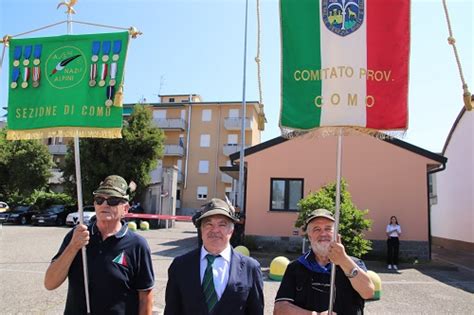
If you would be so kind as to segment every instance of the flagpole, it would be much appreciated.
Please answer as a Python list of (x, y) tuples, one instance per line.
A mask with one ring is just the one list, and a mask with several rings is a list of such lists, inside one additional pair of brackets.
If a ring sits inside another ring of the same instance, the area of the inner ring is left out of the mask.
[(246, 116), (246, 67), (247, 45), (247, 35), (248, 13), (248, 0), (246, 0), (245, 13), (245, 20), (244, 43), (243, 70), (243, 82), (242, 101), (241, 136), (240, 158), (239, 171), (239, 201), (240, 213), (241, 215), (245, 213), (244, 198), (244, 166), (245, 160), (244, 155), (246, 136), (245, 138)]
[[(336, 241), (338, 237), (339, 222), (340, 212), (341, 177), (342, 161), (342, 137), (343, 129), (341, 126), (338, 131), (337, 149), (336, 174), (336, 197), (335, 204), (336, 202), (335, 216), (334, 214), (335, 220), (333, 237), (333, 241)], [(332, 261), (331, 264), (330, 287), (329, 307), (328, 312), (329, 315), (332, 315), (336, 292), (335, 291), (335, 286), (336, 266)]]
[[(82, 182), (81, 171), (80, 156), (79, 137), (77, 133), (74, 137), (74, 151), (75, 165), (76, 181), (77, 195), (79, 218), (79, 224), (84, 224), (83, 215), (83, 205)], [(88, 282), (88, 274), (87, 255), (86, 246), (81, 247), (83, 269), (84, 285), (86, 304), (87, 314), (91, 314), (90, 307), (89, 287)], [(71, 4), (65, 4), (68, 8), (67, 13), (67, 34), (70, 35), (72, 34), (72, 14), (74, 11)]]

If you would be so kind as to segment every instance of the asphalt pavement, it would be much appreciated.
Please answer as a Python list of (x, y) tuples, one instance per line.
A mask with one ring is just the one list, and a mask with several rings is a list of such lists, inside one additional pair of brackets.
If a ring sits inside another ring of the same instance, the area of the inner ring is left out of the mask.
[[(433, 261), (414, 264), (400, 264), (398, 272), (387, 270), (384, 262), (374, 261), (366, 261), (369, 270), (376, 271), (382, 280), (382, 295), (380, 300), (366, 302), (365, 314), (474, 314), (474, 254), (458, 252), (440, 248), (433, 248)], [(6, 225), (0, 226), (0, 314), (63, 314), (67, 287), (66, 283), (56, 290), (48, 292), (43, 285), (44, 273), (69, 228), (63, 227), (38, 227)], [(156, 279), (154, 294), (154, 306), (155, 314), (161, 314), (164, 308), (164, 295), (167, 279), (167, 270), (173, 258), (186, 252), (197, 246), (196, 231), (191, 223), (180, 222), (173, 228), (138, 232), (148, 240), (152, 253), (152, 258)], [(260, 261), (264, 277), (265, 314), (273, 314), (273, 301), (279, 286), (279, 282), (270, 280), (268, 276), (270, 261), (277, 256), (290, 256), (285, 253), (251, 252), (251, 256)]]

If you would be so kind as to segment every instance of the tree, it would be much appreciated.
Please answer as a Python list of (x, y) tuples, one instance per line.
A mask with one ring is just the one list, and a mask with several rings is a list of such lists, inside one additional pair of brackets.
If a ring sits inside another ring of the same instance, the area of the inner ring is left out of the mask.
[[(351, 196), (347, 189), (347, 183), (343, 179), (341, 182), (341, 202), (339, 224), (339, 233), (347, 253), (353, 256), (360, 257), (371, 249), (371, 242), (363, 238), (363, 231), (368, 230), (372, 224), (371, 220), (363, 218), (367, 215), (369, 210), (360, 210), (352, 203)], [(310, 194), (301, 200), (298, 204), (300, 211), (298, 218), (295, 224), (296, 227), (304, 227), (304, 224), (311, 211), (321, 208), (327, 209), (335, 213), (336, 183), (329, 183), (316, 192)]]
[(6, 140), (6, 128), (0, 129), (0, 199), (9, 201), (15, 203), (29, 197), (33, 191), (45, 189), (48, 185), (48, 180), (51, 175), (50, 170), (54, 165), (47, 147), (38, 140), (30, 140), (12, 141)]
[[(145, 106), (136, 104), (129, 121), (124, 123), (121, 139), (80, 139), (80, 156), (83, 196), (85, 203), (92, 203), (92, 193), (106, 176), (115, 174), (124, 177), (128, 182), (132, 180), (137, 184), (136, 194), (140, 195), (150, 183), (150, 172), (157, 166), (157, 160), (161, 159), (164, 146), (164, 134), (161, 129), (153, 126), (151, 113)], [(74, 151), (73, 144), (69, 144), (65, 162), (64, 172), (63, 176), (66, 182), (66, 188), (72, 195), (76, 195)]]

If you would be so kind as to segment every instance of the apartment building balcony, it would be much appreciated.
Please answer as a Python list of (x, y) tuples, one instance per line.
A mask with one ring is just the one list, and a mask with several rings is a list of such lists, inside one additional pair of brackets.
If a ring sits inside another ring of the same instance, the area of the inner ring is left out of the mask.
[(232, 184), (233, 179), (232, 177), (228, 175), (223, 173), (222, 175), (221, 173), (221, 180), (223, 183)]
[(177, 144), (166, 144), (165, 146), (164, 155), (167, 156), (177, 156), (181, 157), (184, 156), (184, 149), (181, 145)]
[[(242, 117), (226, 117), (224, 120), (224, 127), (228, 130), (241, 130), (242, 121)], [(248, 130), (252, 130), (252, 125), (253, 127), (252, 120), (249, 118), (245, 118), (245, 129)]]
[[(228, 143), (223, 145), (223, 154), (227, 156), (228, 156), (234, 153), (239, 151), (240, 149), (240, 144), (230, 144)], [(249, 146), (245, 146), (246, 149)]]
[(180, 130), (184, 131), (186, 128), (186, 122), (184, 119), (178, 118), (169, 119), (165, 118), (162, 118), (158, 119), (153, 119), (154, 125), (162, 129), (173, 130)]
[(50, 154), (55, 155), (65, 155), (67, 152), (67, 145), (65, 144), (55, 144), (53, 145), (48, 145), (48, 150)]

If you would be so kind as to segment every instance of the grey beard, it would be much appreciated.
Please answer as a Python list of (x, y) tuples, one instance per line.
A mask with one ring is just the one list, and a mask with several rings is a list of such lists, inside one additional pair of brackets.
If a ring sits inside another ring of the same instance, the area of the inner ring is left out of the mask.
[(312, 249), (315, 254), (322, 256), (328, 256), (330, 243), (329, 245), (329, 243), (320, 244), (322, 243), (315, 242), (314, 244), (311, 244)]

